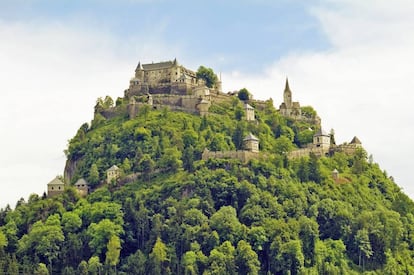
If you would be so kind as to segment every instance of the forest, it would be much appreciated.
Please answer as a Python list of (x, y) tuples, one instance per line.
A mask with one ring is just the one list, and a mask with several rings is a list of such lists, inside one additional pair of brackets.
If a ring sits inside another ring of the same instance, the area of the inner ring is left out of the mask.
[[(130, 119), (125, 111), (128, 100), (120, 98), (114, 103), (120, 114), (107, 120), (100, 112), (115, 106), (110, 97), (98, 99), (93, 121), (82, 125), (65, 150), (70, 181), (62, 194), (55, 197), (33, 194), (26, 200), (20, 199), (13, 208), (8, 206), (0, 210), (0, 274), (414, 274), (414, 203), (362, 147), (353, 154), (337, 152), (320, 158), (314, 155), (293, 159), (287, 158), (289, 151), (307, 146), (320, 126), (304, 121), (296, 121), (280, 116), (270, 99), (260, 109), (253, 101), (249, 102), (256, 110), (256, 121), (248, 122), (244, 120), (243, 102), (236, 96), (227, 102), (212, 105), (208, 117), (142, 105), (136, 118)], [(243, 149), (243, 137), (252, 132), (260, 141), (260, 156), (245, 163), (237, 159), (200, 159), (205, 147), (212, 151)], [(106, 183), (105, 172), (113, 164), (123, 169), (119, 180)], [(91, 190), (87, 196), (81, 197), (73, 185), (80, 178), (87, 179)], [(303, 112), (311, 118), (317, 115), (313, 107), (303, 107)], [(331, 174), (335, 168), (339, 173), (339, 180), (335, 180)]]

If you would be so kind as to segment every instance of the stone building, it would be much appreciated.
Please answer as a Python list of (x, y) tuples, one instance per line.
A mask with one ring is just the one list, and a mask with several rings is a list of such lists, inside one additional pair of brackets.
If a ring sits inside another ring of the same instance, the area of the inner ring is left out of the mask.
[(289, 86), (288, 79), (286, 79), (285, 89), (283, 94), (284, 102), (282, 103), (281, 104), (279, 108), (280, 112), (283, 116), (294, 118), (301, 118), (302, 115), (300, 106), (299, 102), (293, 102), (292, 99), (292, 93)]
[(60, 194), (64, 192), (65, 186), (65, 184), (58, 178), (60, 177), (57, 177), (47, 184), (47, 193), (48, 197), (52, 197)]
[[(156, 63), (142, 64), (139, 62), (136, 68), (134, 77), (130, 81), (129, 89), (126, 92), (126, 96), (130, 97), (134, 95), (157, 94), (168, 94), (185, 95), (194, 94), (194, 90), (199, 86), (197, 77), (195, 72), (186, 68), (178, 63), (176, 59), (172, 61), (168, 61)], [(221, 81), (218, 81), (214, 89), (219, 92), (221, 91)]]
[(321, 127), (316, 134), (313, 136), (313, 144), (316, 148), (317, 147), (324, 149), (329, 150), (330, 146), (330, 134), (326, 133)]
[(259, 153), (259, 139), (256, 137), (251, 133), (248, 134), (250, 135), (248, 135), (243, 139), (244, 145), (245, 150), (257, 153), (258, 151)]
[(247, 121), (254, 121), (255, 119), (255, 112), (253, 107), (246, 103), (244, 105), (245, 116)]
[(115, 165), (114, 165), (111, 167), (106, 171), (107, 175), (107, 183), (112, 183), (110, 182), (115, 181), (120, 177), (121, 171), (121, 169)]
[(88, 194), (89, 190), (89, 185), (87, 181), (85, 179), (81, 178), (75, 184), (75, 186), (78, 192), (81, 196), (86, 196)]

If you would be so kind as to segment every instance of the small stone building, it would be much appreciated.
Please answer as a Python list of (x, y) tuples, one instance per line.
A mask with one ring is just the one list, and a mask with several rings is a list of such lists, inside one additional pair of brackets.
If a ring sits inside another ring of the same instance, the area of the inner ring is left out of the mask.
[(64, 192), (65, 186), (65, 184), (58, 178), (60, 177), (57, 177), (47, 184), (47, 193), (48, 197), (51, 197), (56, 196)]
[(111, 183), (114, 179), (115, 181), (120, 177), (121, 171), (121, 169), (115, 165), (114, 165), (111, 167), (106, 171), (107, 175), (107, 183)]
[(87, 181), (85, 179), (81, 178), (75, 184), (75, 186), (78, 192), (81, 196), (86, 196), (88, 194), (89, 190), (89, 185)]
[(248, 135), (243, 139), (244, 145), (245, 150), (257, 153), (258, 151), (259, 153), (259, 139), (256, 137), (251, 133), (248, 134), (250, 135)]
[(255, 112), (253, 107), (246, 103), (244, 105), (244, 109), (247, 122), (248, 121), (254, 121), (255, 119)]
[(337, 181), (338, 179), (339, 181), (339, 173), (337, 169), (334, 169), (332, 172), (332, 176), (333, 180)]

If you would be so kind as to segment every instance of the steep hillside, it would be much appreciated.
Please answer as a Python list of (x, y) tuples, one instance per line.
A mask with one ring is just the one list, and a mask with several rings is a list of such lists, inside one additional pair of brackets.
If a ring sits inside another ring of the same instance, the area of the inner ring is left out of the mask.
[[(52, 271), (57, 274), (179, 274), (357, 274), (365, 271), (371, 274), (414, 274), (414, 204), (361, 147), (351, 153), (332, 151), (328, 155), (319, 157), (312, 153), (305, 157), (289, 158), (289, 152), (312, 143), (314, 134), (321, 129), (315, 118), (317, 113), (310, 107), (302, 107), (302, 113), (308, 116), (309, 120), (294, 120), (281, 116), (271, 101), (263, 102), (248, 101), (255, 109), (256, 121), (246, 121), (242, 101), (236, 96), (211, 105), (208, 117), (163, 108), (155, 109), (143, 104), (134, 118), (130, 118), (127, 111), (128, 99), (118, 99), (114, 108), (109, 97), (95, 108), (95, 117), (91, 124), (83, 124), (68, 145), (65, 178), (68, 182), (63, 194), (53, 197), (32, 195), (27, 202), (18, 201), (15, 210), (3, 209), (0, 213), (0, 273), (14, 274)], [(260, 152), (247, 162), (237, 158), (201, 158), (206, 147), (210, 151), (230, 151), (243, 150), (243, 140), (250, 132), (259, 139)], [(73, 185), (82, 178), (86, 179), (91, 189), (87, 197), (81, 197)], [(118, 177), (107, 182), (106, 170), (115, 165), (121, 169)]]

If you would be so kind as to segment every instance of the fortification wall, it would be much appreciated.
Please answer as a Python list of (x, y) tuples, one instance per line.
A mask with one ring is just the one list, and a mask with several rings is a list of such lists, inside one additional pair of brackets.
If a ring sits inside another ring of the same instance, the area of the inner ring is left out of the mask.
[(203, 152), (202, 157), (203, 160), (207, 160), (212, 158), (219, 159), (238, 159), (242, 161), (243, 162), (247, 162), (252, 159), (258, 158), (259, 154), (258, 152), (254, 152), (242, 150), (239, 150), (235, 151), (207, 151)]
[(312, 153), (319, 157), (325, 156), (329, 154), (329, 149), (325, 149), (320, 147), (313, 147), (309, 148), (304, 148), (295, 150), (288, 153), (288, 159), (300, 158), (301, 157), (309, 156), (310, 153)]

